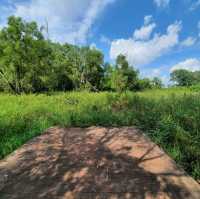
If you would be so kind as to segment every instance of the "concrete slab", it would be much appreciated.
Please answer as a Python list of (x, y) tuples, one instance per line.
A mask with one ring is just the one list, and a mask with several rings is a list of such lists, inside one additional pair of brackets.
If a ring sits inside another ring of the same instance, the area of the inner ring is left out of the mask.
[(49, 199), (105, 199), (172, 199), (200, 199), (200, 185), (175, 164), (173, 160), (148, 138), (134, 127), (114, 128), (91, 127), (83, 129), (81, 128), (69, 128), (67, 129), (55, 127), (48, 130), (42, 135), (32, 140), (0, 162), (0, 198), (7, 199)]

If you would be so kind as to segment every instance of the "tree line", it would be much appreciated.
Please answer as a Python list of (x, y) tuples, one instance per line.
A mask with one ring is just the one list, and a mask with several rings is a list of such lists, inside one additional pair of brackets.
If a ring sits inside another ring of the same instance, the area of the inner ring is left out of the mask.
[[(26, 22), (19, 17), (9, 16), (7, 26), (0, 30), (0, 91), (11, 92), (16, 94), (25, 93), (33, 93), (53, 91), (87, 90), (92, 91), (122, 91), (129, 90), (134, 91), (155, 88), (161, 88), (163, 85), (161, 80), (156, 77), (152, 80), (147, 78), (143, 79), (139, 78), (139, 71), (129, 64), (124, 55), (119, 55), (116, 60), (116, 64), (105, 63), (103, 53), (95, 48), (85, 47), (73, 45), (67, 43), (63, 44), (53, 42), (50, 40), (45, 38), (43, 33), (44, 29), (43, 27), (39, 28), (36, 22)], [(177, 78), (172, 77), (177, 81)]]
[(178, 70), (174, 70), (170, 75), (171, 77), (171, 81), (173, 81), (174, 82), (176, 86), (186, 86), (199, 85), (200, 83), (200, 71), (194, 71), (194, 72), (186, 70), (187, 69), (176, 69)]

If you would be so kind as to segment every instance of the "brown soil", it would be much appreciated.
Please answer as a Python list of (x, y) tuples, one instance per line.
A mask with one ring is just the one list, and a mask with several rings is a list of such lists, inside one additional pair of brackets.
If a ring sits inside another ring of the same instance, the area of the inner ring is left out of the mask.
[(0, 198), (5, 199), (133, 199), (169, 199), (200, 199), (200, 185), (175, 164), (161, 149), (140, 132), (134, 128), (106, 128), (92, 127), (87, 129), (75, 128), (64, 129), (62, 128), (51, 128), (41, 136), (34, 139), (26, 144), (21, 148), (0, 162)]

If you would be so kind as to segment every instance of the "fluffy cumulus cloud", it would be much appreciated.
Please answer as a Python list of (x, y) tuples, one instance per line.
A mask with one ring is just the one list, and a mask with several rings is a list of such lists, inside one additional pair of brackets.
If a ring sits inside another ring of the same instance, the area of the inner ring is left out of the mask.
[(126, 39), (120, 39), (114, 40), (111, 44), (110, 55), (111, 59), (116, 59), (116, 57), (120, 54), (124, 54), (127, 58), (130, 64), (134, 65), (138, 66), (137, 67), (142, 65), (147, 64), (153, 61), (157, 58), (161, 56), (178, 44), (179, 44), (179, 35), (181, 28), (181, 22), (175, 22), (175, 23), (168, 26), (165, 34), (161, 35), (162, 34), (156, 34), (151, 38), (147, 40), (142, 40), (135, 37), (135, 33), (133, 37)]
[(31, 0), (27, 2), (19, 1), (14, 3), (15, 10), (11, 14), (22, 17), (26, 20), (33, 20), (37, 21), (40, 25), (44, 25), (48, 21), (50, 37), (54, 40), (62, 42), (66, 41), (72, 43), (84, 43), (89, 35), (90, 30), (96, 19), (99, 15), (104, 9), (107, 5), (112, 3), (116, 0), (75, 0), (71, 1), (67, 0)]
[(155, 5), (158, 7), (167, 7), (169, 5), (170, 1), (171, 0), (154, 0)]
[(156, 26), (156, 24), (155, 23), (151, 23), (152, 19), (152, 16), (148, 15), (150, 16), (145, 16), (144, 19), (144, 24), (140, 29), (136, 29), (134, 32), (133, 36), (135, 39), (144, 40), (149, 39), (149, 38), (151, 35), (153, 31)]
[(191, 59), (187, 59), (174, 65), (175, 66), (172, 66), (170, 70), (171, 72), (178, 69), (185, 69), (190, 71), (194, 71), (192, 72), (200, 70), (200, 60), (195, 58), (189, 58)]
[(152, 15), (148, 15), (144, 17), (144, 24), (147, 25), (151, 22), (153, 21), (153, 16)]
[(137, 39), (146, 40), (144, 39), (149, 39), (150, 36), (152, 32), (155, 27), (155, 24), (149, 24), (151, 25), (141, 27), (141, 29), (135, 30), (134, 34), (134, 38)]
[(189, 37), (187, 38), (181, 42), (181, 45), (187, 47), (191, 46), (195, 44), (197, 39), (193, 37)]

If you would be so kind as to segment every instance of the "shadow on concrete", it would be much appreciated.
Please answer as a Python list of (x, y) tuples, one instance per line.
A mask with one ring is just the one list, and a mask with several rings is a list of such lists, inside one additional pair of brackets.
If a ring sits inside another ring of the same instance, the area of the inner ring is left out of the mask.
[[(108, 129), (103, 131), (102, 136), (90, 134), (88, 129), (70, 129), (66, 130), (60, 129), (56, 131), (55, 129), (25, 145), (27, 149), (19, 154), (20, 158), (12, 169), (7, 169), (8, 179), (4, 186), (0, 192), (0, 198), (19, 199), (35, 199), (45, 198), (53, 199), (62, 198), (91, 199), (96, 198), (101, 199), (126, 199), (133, 198), (137, 199), (154, 198), (162, 198), (163, 191), (169, 197), (175, 199), (190, 198), (190, 192), (168, 181), (168, 178), (165, 179), (165, 185), (164, 188), (158, 178), (167, 174), (154, 174), (143, 169), (140, 164), (144, 162), (161, 157), (158, 156), (147, 158), (153, 147), (146, 151), (146, 153), (139, 158), (133, 158), (128, 155), (128, 151), (132, 150), (131, 146), (124, 146), (114, 152), (107, 144), (112, 142), (118, 134), (117, 130), (110, 132)], [(167, 175), (173, 175), (172, 172)], [(125, 134), (123, 136), (131, 136)]]

